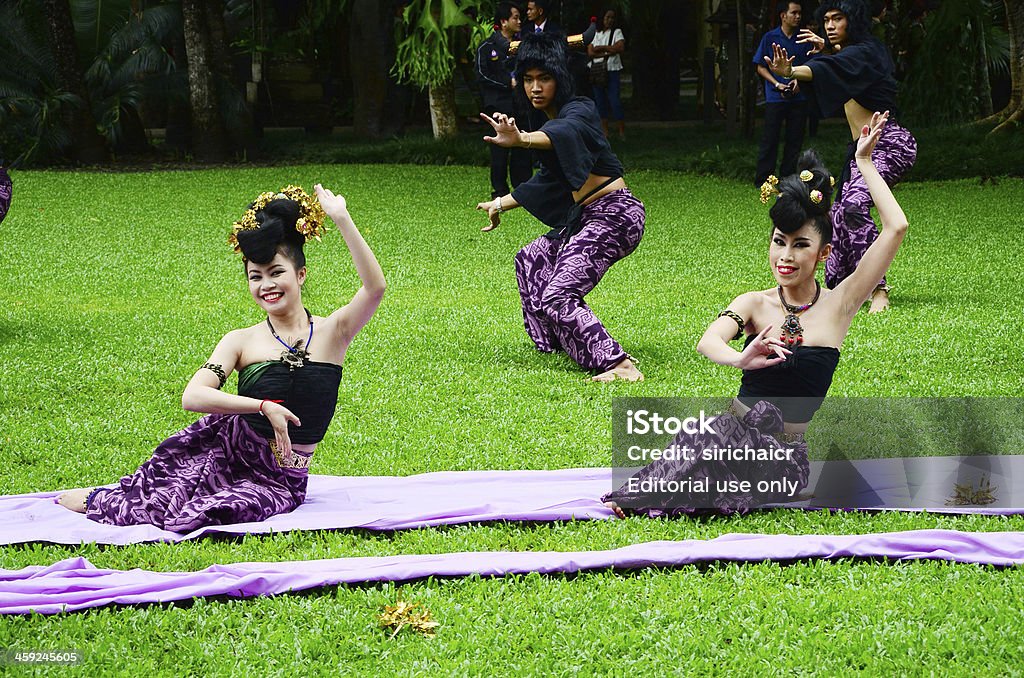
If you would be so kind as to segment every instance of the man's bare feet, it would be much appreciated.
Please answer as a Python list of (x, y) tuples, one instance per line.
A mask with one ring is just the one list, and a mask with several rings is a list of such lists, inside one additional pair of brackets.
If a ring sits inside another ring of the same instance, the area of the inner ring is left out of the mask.
[(624, 519), (626, 516), (622, 508), (618, 506), (617, 502), (609, 501), (605, 502), (605, 506), (612, 510), (619, 519)]
[(616, 379), (622, 379), (626, 381), (633, 382), (641, 381), (644, 379), (643, 375), (636, 366), (631, 359), (627, 357), (611, 369), (592, 378), (592, 381), (601, 382), (610, 382)]
[(871, 297), (870, 302), (869, 313), (878, 313), (886, 310), (890, 307), (888, 292), (885, 288), (880, 287), (875, 289)]
[(92, 489), (92, 488), (79, 489), (71, 490), (62, 494), (58, 498), (58, 503), (66, 508), (78, 513), (86, 513), (85, 501)]

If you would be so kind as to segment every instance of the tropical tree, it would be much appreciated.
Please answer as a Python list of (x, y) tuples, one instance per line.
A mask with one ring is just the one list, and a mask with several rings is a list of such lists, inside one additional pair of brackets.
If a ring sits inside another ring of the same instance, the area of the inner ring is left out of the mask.
[[(1009, 45), (1006, 32), (1000, 27), (1002, 4), (999, 0), (961, 0), (944, 2), (924, 21), (922, 42), (909, 57), (910, 62), (902, 93), (903, 107), (908, 116), (919, 120), (952, 124), (970, 121), (991, 113), (990, 72), (1006, 72), (1009, 65)], [(942, 87), (936, 87), (935, 77), (942, 77)]]
[(1004, 0), (1009, 48), (1009, 68), (1011, 79), (1011, 96), (1007, 107), (985, 121), (998, 123), (993, 132), (1000, 132), (1017, 128), (1024, 120), (1024, 0)]
[(57, 85), (62, 91), (70, 94), (69, 102), (74, 102), (75, 106), (63, 106), (61, 113), (71, 138), (71, 147), (74, 159), (87, 163), (104, 161), (109, 158), (109, 154), (97, 127), (91, 108), (89, 93), (85, 85), (83, 72), (78, 62), (73, 21), (68, 0), (42, 0), (52, 53), (54, 58)]
[(377, 138), (382, 135), (382, 124), (389, 86), (389, 72), (394, 62), (394, 47), (393, 11), (390, 5), (376, 0), (353, 0), (349, 26), (349, 50), (351, 62), (360, 66), (352, 69), (353, 99), (353, 126), (358, 137)]
[(227, 159), (228, 153), (225, 128), (220, 115), (220, 107), (213, 74), (214, 48), (210, 29), (212, 17), (223, 14), (223, 3), (218, 0), (181, 0), (181, 7), (188, 64), (188, 87), (189, 91), (192, 150), (196, 160), (203, 162), (221, 162)]
[(478, 15), (480, 10), (493, 4), (484, 0), (463, 0), (461, 4), (453, 0), (412, 0), (403, 11), (402, 33), (405, 37), (397, 43), (394, 71), (403, 81), (427, 88), (434, 138), (449, 138), (457, 135), (457, 113), (455, 103), (454, 77), (456, 64), (456, 51), (472, 47), (490, 31), (490, 17), (485, 16), (481, 23), (473, 19), (471, 14)]

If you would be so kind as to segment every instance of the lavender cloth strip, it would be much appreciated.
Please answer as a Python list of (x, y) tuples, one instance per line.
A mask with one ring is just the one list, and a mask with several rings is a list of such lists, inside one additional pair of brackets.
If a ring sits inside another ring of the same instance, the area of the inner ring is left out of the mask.
[(277, 533), (298, 530), (362, 528), (372, 530), (392, 530), (486, 521), (558, 521), (612, 518), (612, 513), (597, 499), (609, 490), (612, 481), (610, 469), (570, 469), (543, 471), (454, 471), (405, 476), (309, 476), (306, 501), (294, 511), (271, 517), (265, 521), (203, 527), (183, 535), (148, 525), (116, 526), (97, 523), (54, 503), (58, 491), (0, 497), (0, 545), (34, 542), (69, 544), (91, 543), (120, 545), (160, 541), (175, 542), (215, 534)]
[(672, 567), (708, 561), (759, 562), (769, 560), (785, 561), (810, 558), (881, 557), (896, 560), (936, 560), (1004, 566), (1024, 564), (1024, 532), (971, 533), (948, 530), (921, 530), (863, 535), (778, 535), (728, 534), (712, 540), (659, 541), (637, 544), (612, 550), (583, 552), (470, 552), (430, 555), (407, 555), (267, 563), (257, 562), (215, 565), (198, 572), (155, 572), (138, 569), (128, 571), (97, 569), (82, 557), (65, 560), (48, 567), (34, 566), (14, 571), (0, 570), (0, 614), (56, 614), (112, 604), (162, 603), (216, 595), (236, 597), (270, 595), (331, 585), (386, 581), (407, 581), (432, 576), (454, 577), (470, 575), (497, 576), (535, 572), (549, 574), (611, 569), (628, 570), (649, 567)]
[[(146, 525), (114, 526), (95, 522), (53, 503), (58, 491), (0, 497), (0, 545), (33, 542), (69, 544), (92, 543), (119, 545), (160, 541), (175, 542), (216, 534), (251, 534), (305, 530), (362, 528), (372, 530), (393, 530), (488, 521), (554, 521), (610, 519), (613, 514), (597, 499), (614, 488), (610, 468), (517, 471), (450, 471), (407, 476), (332, 476), (310, 475), (306, 501), (293, 512), (274, 516), (266, 521), (204, 527), (183, 535)], [(877, 459), (853, 461), (853, 466), (869, 483), (880, 501), (878, 509), (1004, 515), (1024, 513), (1024, 484), (1012, 479), (1024, 477), (1024, 455), (985, 458), (985, 472), (991, 476), (993, 486), (1000, 486), (1000, 501), (990, 506), (944, 507), (954, 483), (977, 458), (957, 457), (923, 457), (908, 459)], [(812, 462), (809, 487), (816, 488), (822, 468), (821, 462)], [(773, 506), (794, 509), (817, 509), (808, 501), (797, 501)], [(840, 472), (847, 475), (852, 470), (844, 466)]]

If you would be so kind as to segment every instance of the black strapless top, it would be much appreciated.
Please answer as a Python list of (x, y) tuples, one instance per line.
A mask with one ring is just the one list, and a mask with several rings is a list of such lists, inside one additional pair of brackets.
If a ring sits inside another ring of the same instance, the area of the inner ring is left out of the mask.
[[(278, 400), (300, 419), (301, 428), (289, 423), (289, 436), (292, 442), (298, 444), (315, 444), (322, 440), (335, 412), (342, 374), (342, 367), (332, 363), (307, 361), (303, 366), (292, 369), (280, 361), (270, 361), (250, 364), (239, 373), (238, 394), (258, 399)], [(273, 428), (268, 419), (257, 413), (242, 415), (247, 423), (259, 434), (270, 439), (274, 438)]]
[[(755, 370), (744, 370), (738, 396), (741, 402), (751, 408), (762, 400), (768, 400), (778, 407), (785, 422), (804, 423), (809, 422), (826, 396), (841, 354), (836, 347), (802, 346), (795, 347), (786, 362)], [(749, 345), (756, 335), (751, 335), (746, 338), (745, 347)]]

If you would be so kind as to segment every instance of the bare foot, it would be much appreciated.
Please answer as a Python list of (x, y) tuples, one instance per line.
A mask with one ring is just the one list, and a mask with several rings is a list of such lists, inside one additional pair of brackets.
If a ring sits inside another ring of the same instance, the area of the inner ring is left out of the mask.
[(871, 297), (870, 301), (869, 314), (882, 312), (888, 309), (890, 305), (888, 293), (884, 288), (876, 288)]
[(613, 501), (605, 502), (605, 506), (612, 510), (619, 519), (625, 519), (626, 515), (621, 507), (619, 507), (617, 503)]
[(86, 513), (85, 501), (92, 489), (93, 488), (86, 488), (82, 489), (77, 489), (66, 492), (62, 494), (58, 497), (58, 503), (68, 509), (78, 513)]
[(616, 379), (621, 379), (631, 382), (638, 382), (644, 379), (643, 375), (636, 366), (631, 359), (627, 357), (611, 369), (592, 378), (592, 381), (601, 382), (610, 382)]

